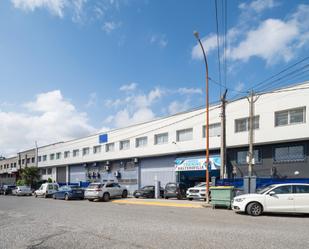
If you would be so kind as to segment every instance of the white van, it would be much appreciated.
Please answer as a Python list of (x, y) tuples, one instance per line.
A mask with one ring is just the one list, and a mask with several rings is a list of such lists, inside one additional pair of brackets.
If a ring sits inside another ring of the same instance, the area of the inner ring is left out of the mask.
[(43, 183), (40, 188), (34, 192), (34, 195), (35, 197), (42, 196), (45, 198), (50, 197), (56, 192), (58, 191), (59, 185), (56, 183)]

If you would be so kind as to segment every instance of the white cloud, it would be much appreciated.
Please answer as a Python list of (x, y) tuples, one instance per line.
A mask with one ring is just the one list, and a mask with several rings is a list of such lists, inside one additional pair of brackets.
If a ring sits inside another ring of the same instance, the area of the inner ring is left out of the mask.
[(119, 22), (109, 21), (110, 22), (105, 22), (102, 27), (102, 30), (106, 32), (108, 34), (109, 34), (116, 29), (120, 28), (122, 24), (123, 23)]
[[(215, 34), (210, 34), (210, 35), (205, 37), (201, 39), (201, 41), (206, 53), (208, 54), (208, 53), (217, 48), (217, 38)], [(202, 50), (199, 43), (197, 43), (193, 48), (191, 54), (191, 55), (193, 59), (203, 59), (203, 55)]]
[(240, 82), (236, 85), (235, 90), (239, 92), (240, 92), (244, 90), (245, 84), (242, 82)]
[(133, 83), (123, 85), (120, 87), (120, 91), (131, 91), (135, 90), (138, 84), (134, 82), (131, 82)]
[(168, 45), (168, 41), (165, 34), (155, 34), (150, 37), (150, 43), (153, 44), (157, 45), (162, 48), (164, 48)]
[(88, 135), (96, 131), (96, 129), (89, 124), (87, 116), (85, 113), (78, 112), (72, 103), (64, 98), (59, 90), (48, 92), (37, 95), (35, 101), (26, 103), (23, 106), (27, 108), (27, 113), (0, 111), (0, 152), (6, 155), (16, 153), (17, 151), (34, 147), (34, 141), (38, 141), (38, 145), (42, 145)]
[(51, 13), (60, 17), (63, 17), (63, 12), (65, 7), (68, 3), (68, 0), (11, 0), (11, 1), (16, 9), (17, 8), (21, 9), (25, 11), (33, 11), (40, 8), (44, 8), (48, 9)]
[(265, 10), (273, 8), (279, 5), (280, 4), (276, 1), (272, 0), (256, 0), (249, 3), (248, 2), (244, 2), (239, 5), (239, 8), (247, 12), (251, 10), (255, 12), (260, 13)]
[[(300, 50), (304, 47), (308, 45), (309, 39), (309, 5), (299, 5), (297, 11), (288, 16), (284, 19), (267, 19), (258, 23), (258, 26), (251, 22), (252, 27), (248, 26), (250, 22), (247, 18), (247, 23), (243, 25), (243, 19), (241, 24), (237, 25), (229, 30), (227, 35), (229, 44), (226, 51), (227, 59), (234, 61), (247, 61), (253, 57), (257, 57), (263, 59), (269, 66), (282, 60), (287, 62), (296, 57)], [(217, 50), (216, 36), (212, 34), (202, 39), (202, 41), (208, 54)], [(273, 1), (254, 1), (249, 5), (256, 11), (261, 11), (276, 6), (277, 3)], [(197, 43), (197, 45), (192, 48), (192, 59), (202, 59), (202, 53)]]
[(185, 88), (179, 88), (177, 91), (178, 93), (186, 95), (187, 94), (201, 94), (203, 93), (201, 89), (199, 88), (187, 88), (183, 87)]
[(86, 107), (88, 108), (96, 105), (97, 101), (97, 93), (94, 92), (90, 94), (89, 97), (87, 104), (86, 102)]
[(169, 114), (173, 114), (188, 110), (190, 107), (189, 100), (187, 100), (182, 102), (178, 101), (174, 101), (169, 104), (168, 109)]

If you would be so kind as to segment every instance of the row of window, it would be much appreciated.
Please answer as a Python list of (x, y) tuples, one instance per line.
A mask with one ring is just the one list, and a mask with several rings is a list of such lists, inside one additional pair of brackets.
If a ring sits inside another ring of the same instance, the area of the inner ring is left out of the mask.
[[(19, 165), (24, 165), (26, 162), (28, 165), (31, 161), (31, 163), (35, 163), (35, 157), (31, 157), (33, 158), (28, 158), (20, 160), (18, 160)], [(16, 162), (13, 163), (0, 165), (0, 170), (3, 169), (16, 168), (17, 164)]]
[[(283, 111), (275, 112), (275, 126), (280, 126), (290, 124), (302, 123), (305, 122), (305, 115), (306, 107), (301, 107)], [(193, 128), (187, 128), (189, 129), (176, 130), (176, 141), (178, 142), (189, 141), (193, 139)], [(249, 130), (249, 118), (235, 119), (235, 132), (241, 132)], [(157, 145), (163, 144), (167, 144), (169, 139), (169, 135), (167, 132), (154, 135), (154, 144)], [(220, 136), (221, 132), (221, 124), (219, 123), (209, 124), (209, 136), (211, 137)], [(135, 139), (135, 147), (139, 148), (147, 146), (148, 142), (148, 136), (144, 136)], [(119, 150), (125, 150), (130, 149), (130, 139), (126, 140), (119, 141)], [(111, 152), (115, 150), (115, 143), (106, 143), (105, 146), (105, 152)], [(63, 153), (59, 152), (48, 155), (50, 160), (60, 159)], [(259, 116), (255, 116), (253, 120), (253, 129), (259, 129)], [(102, 149), (101, 145), (93, 146), (93, 154), (96, 154), (100, 153)], [(82, 157), (90, 154), (90, 148), (86, 147), (81, 150)], [(76, 157), (80, 156), (80, 149), (76, 149), (72, 151), (72, 157)], [(67, 158), (71, 156), (71, 151), (65, 151), (62, 157)], [(47, 155), (37, 157), (39, 162), (47, 160)], [(204, 125), (202, 130), (203, 132), (203, 137), (206, 137), (206, 130)]]
[[(294, 162), (298, 162), (305, 161), (306, 157), (305, 145), (293, 145), (291, 146), (285, 146), (275, 147), (273, 150), (273, 162), (275, 163)], [(238, 165), (243, 165), (248, 163), (248, 151), (238, 151), (237, 154), (237, 160), (236, 160)], [(260, 149), (255, 149), (253, 155), (254, 160), (255, 164), (261, 164), (262, 162), (262, 154)]]
[[(306, 107), (302, 107), (298, 108), (295, 108), (287, 110), (275, 112), (275, 118), (274, 123), (275, 127), (276, 127), (295, 124), (304, 123), (306, 122)], [(248, 131), (249, 129), (249, 118), (243, 118), (239, 119), (235, 119), (235, 132), (241, 132)], [(255, 116), (253, 119), (253, 129), (259, 129), (259, 116)]]

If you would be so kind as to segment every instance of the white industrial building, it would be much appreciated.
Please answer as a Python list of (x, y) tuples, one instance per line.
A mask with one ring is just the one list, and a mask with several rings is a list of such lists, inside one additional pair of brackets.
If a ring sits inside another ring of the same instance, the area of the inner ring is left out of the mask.
[[(65, 183), (114, 180), (133, 190), (141, 186), (154, 183), (155, 178), (161, 181), (162, 185), (171, 181), (185, 181), (191, 184), (205, 180), (205, 108), (181, 113), (147, 122), (86, 137), (69, 141), (52, 144), (38, 148), (38, 166), (41, 170), (43, 179), (50, 178), (54, 181)], [(252, 172), (258, 176), (269, 177), (298, 177), (309, 178), (308, 152), (309, 148), (309, 124), (307, 120), (309, 100), (309, 82), (300, 84), (267, 93), (260, 94), (259, 98), (255, 104), (254, 143), (255, 164)], [(246, 156), (248, 149), (248, 126), (249, 104), (246, 97), (226, 103), (226, 112), (227, 169), (229, 176), (239, 177), (247, 174)], [(221, 109), (219, 104), (210, 107), (210, 152), (212, 164), (211, 175), (217, 175), (220, 164), (220, 135), (221, 131), (220, 118)], [(295, 176), (296, 170), (299, 174)]]

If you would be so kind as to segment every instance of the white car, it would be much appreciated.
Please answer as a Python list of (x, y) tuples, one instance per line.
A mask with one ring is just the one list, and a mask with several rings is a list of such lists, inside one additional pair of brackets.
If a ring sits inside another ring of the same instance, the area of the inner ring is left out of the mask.
[(91, 183), (87, 188), (84, 193), (84, 198), (90, 200), (88, 201), (99, 200), (108, 201), (111, 199), (109, 198), (119, 197), (126, 198), (128, 194), (128, 192), (126, 188), (122, 187), (117, 183), (113, 182), (108, 182), (106, 183)]
[(34, 192), (34, 195), (35, 197), (42, 196), (45, 198), (50, 197), (56, 192), (58, 191), (59, 185), (56, 183), (43, 183), (40, 188)]
[(12, 190), (12, 194), (18, 196), (28, 196), (26, 195), (30, 196), (32, 195), (32, 191), (30, 187), (26, 186), (17, 186), (16, 188)]
[(186, 192), (186, 198), (189, 200), (197, 199), (201, 199), (205, 200), (206, 198), (206, 183), (200, 183), (194, 187), (189, 188)]
[(262, 214), (264, 212), (294, 213), (309, 213), (309, 184), (290, 183), (288, 184), (279, 184), (271, 185), (259, 191), (255, 194), (247, 194), (236, 196), (233, 200), (232, 206), (233, 210), (240, 212), (245, 212), (253, 216), (257, 216)]

